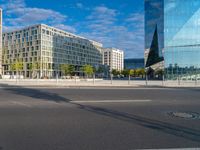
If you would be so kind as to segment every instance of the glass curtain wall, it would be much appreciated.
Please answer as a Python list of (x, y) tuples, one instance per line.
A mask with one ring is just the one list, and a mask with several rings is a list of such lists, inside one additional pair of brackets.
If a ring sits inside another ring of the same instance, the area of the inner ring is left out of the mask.
[[(164, 1), (162, 0), (145, 0), (145, 65), (153, 42), (159, 45), (155, 45), (156, 48), (159, 48), (157, 49), (153, 49), (151, 50), (159, 53), (159, 57), (162, 57), (162, 53), (164, 46)], [(152, 64), (155, 63), (157, 62), (152, 62)], [(158, 37), (155, 39), (153, 38)], [(156, 33), (157, 35), (154, 34)]]
[(165, 47), (164, 49), (165, 67), (166, 77), (169, 79), (196, 80), (200, 80), (200, 0), (164, 0), (164, 43)]

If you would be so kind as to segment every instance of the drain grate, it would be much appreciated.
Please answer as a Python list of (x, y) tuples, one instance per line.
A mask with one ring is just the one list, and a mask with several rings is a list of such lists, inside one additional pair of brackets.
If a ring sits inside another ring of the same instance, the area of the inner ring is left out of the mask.
[(200, 114), (199, 113), (191, 112), (169, 112), (168, 114), (173, 117), (176, 117), (188, 119), (200, 120)]

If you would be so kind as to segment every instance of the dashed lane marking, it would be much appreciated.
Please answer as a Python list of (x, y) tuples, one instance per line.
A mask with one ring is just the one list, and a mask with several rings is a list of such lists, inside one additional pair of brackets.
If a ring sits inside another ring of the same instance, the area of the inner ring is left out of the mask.
[(81, 100), (77, 101), (75, 100), (70, 102), (75, 103), (132, 103), (137, 102), (135, 103), (145, 102), (149, 102), (153, 100)]

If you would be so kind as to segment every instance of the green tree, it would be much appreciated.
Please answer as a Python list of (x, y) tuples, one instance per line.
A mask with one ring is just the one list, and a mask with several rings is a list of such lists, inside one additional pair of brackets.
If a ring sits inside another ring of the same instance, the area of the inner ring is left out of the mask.
[(126, 69), (121, 72), (125, 77), (132, 76), (134, 74), (134, 70), (132, 69)]
[(70, 75), (71, 76), (75, 71), (75, 67), (73, 65), (65, 64), (61, 64), (60, 67), (60, 69), (63, 75)]
[(155, 75), (159, 77), (157, 78), (162, 78), (164, 74), (164, 70), (163, 69), (159, 69), (155, 71)]
[(37, 75), (38, 70), (41, 68), (41, 64), (38, 62), (32, 62), (34, 63), (30, 63), (29, 66), (29, 70), (31, 70), (32, 76), (31, 74), (32, 78)]
[(97, 70), (97, 73), (104, 73), (104, 71), (105, 71), (103, 66), (99, 66)]
[(138, 77), (140, 74), (140, 69), (136, 69), (135, 71), (135, 75)]
[(137, 69), (135, 71), (135, 76), (140, 77), (142, 76), (142, 79), (145, 75), (145, 69), (141, 68)]
[(121, 72), (123, 76), (124, 75), (126, 77), (130, 74), (128, 73), (129, 71), (130, 70), (126, 69)]
[(16, 61), (15, 65), (17, 73), (18, 76), (18, 74), (21, 75), (21, 70), (22, 72), (24, 63), (21, 61)]
[(141, 70), (140, 68), (140, 73), (139, 73), (142, 77), (143, 79), (146, 73), (144, 68), (142, 68)]
[(130, 76), (134, 75), (134, 71), (135, 70), (131, 69), (129, 70), (128, 71), (128, 75)]
[(114, 70), (113, 68), (112, 73), (114, 76), (120, 75), (120, 71), (119, 71), (115, 69)]
[(92, 75), (94, 72), (94, 68), (90, 65), (84, 65), (81, 70), (84, 72), (87, 77)]
[(16, 74), (18, 78), (18, 74), (21, 74), (22, 69), (23, 71), (23, 67), (24, 63), (21, 61), (18, 60), (16, 61), (10, 65), (10, 68), (12, 72), (16, 71)]
[(14, 71), (16, 71), (15, 63), (11, 63), (13, 64), (10, 64), (10, 69), (12, 73), (12, 75), (14, 75)]

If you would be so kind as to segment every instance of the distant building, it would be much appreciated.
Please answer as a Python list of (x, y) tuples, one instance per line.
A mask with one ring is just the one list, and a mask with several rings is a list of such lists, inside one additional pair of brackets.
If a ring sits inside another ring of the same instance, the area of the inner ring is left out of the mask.
[(135, 69), (144, 68), (144, 58), (134, 58), (130, 59), (125, 59), (124, 62), (124, 68), (127, 69)]
[(77, 73), (81, 72), (80, 68), (84, 65), (88, 64), (97, 67), (102, 64), (102, 49), (102, 44), (76, 35), (65, 31), (42, 24), (30, 26), (20, 30), (12, 31), (14, 32), (3, 33), (3, 60), (4, 74), (12, 74), (12, 73), (16, 74), (16, 72), (12, 70), (12, 64), (18, 61), (23, 62), (23, 70), (20, 72), (26, 77), (31, 77), (33, 73), (31, 69), (31, 65), (35, 63), (39, 63), (39, 68), (36, 73), (41, 77), (45, 76), (50, 77), (55, 77), (57, 73), (61, 72), (60, 68), (60, 64), (70, 64), (75, 66)]
[(124, 68), (124, 52), (125, 51), (114, 48), (105, 48), (103, 51), (103, 63), (104, 65), (108, 65), (110, 67), (110, 71), (115, 70), (122, 71)]
[(2, 73), (2, 10), (0, 7), (0, 76)]

